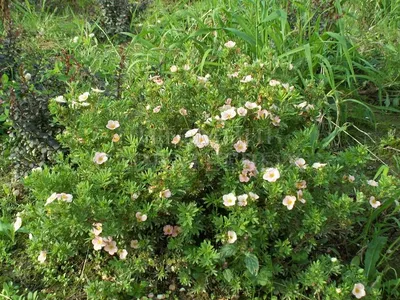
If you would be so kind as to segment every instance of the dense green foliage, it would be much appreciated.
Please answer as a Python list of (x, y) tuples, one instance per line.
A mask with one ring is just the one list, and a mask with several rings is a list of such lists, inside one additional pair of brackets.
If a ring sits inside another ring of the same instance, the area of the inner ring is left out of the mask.
[(1, 296), (11, 299), (221, 299), (348, 299), (352, 297), (371, 299), (394, 299), (398, 297), (400, 263), (397, 257), (400, 250), (399, 226), (400, 170), (398, 123), (391, 124), (391, 131), (379, 120), (398, 117), (399, 78), (396, 71), (400, 49), (398, 28), (400, 5), (397, 1), (274, 1), (201, 1), (166, 2), (92, 1), (74, 1), (55, 11), (44, 3), (13, 2), (12, 17), (18, 26), (3, 35), (1, 50), (0, 135), (4, 160), (0, 160), (1, 191), (0, 242)]

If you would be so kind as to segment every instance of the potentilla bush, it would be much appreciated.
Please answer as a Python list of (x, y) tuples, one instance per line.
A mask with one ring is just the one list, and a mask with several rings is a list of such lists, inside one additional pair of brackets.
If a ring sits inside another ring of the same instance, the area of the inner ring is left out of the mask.
[(329, 141), (319, 129), (325, 120), (325, 98), (316, 86), (305, 94), (289, 80), (296, 77), (292, 66), (272, 59), (267, 62), (252, 62), (240, 53), (232, 41), (225, 43), (215, 54), (219, 62), (201, 74), (195, 66), (203, 59), (192, 54), (190, 61), (178, 58), (161, 74), (152, 73), (148, 67), (138, 64), (133, 77), (119, 101), (109, 99), (101, 89), (74, 84), (69, 92), (52, 100), (49, 107), (56, 121), (66, 127), (58, 139), (62, 146), (69, 149), (69, 157), (58, 156), (56, 166), (35, 170), (24, 182), (32, 192), (33, 201), (20, 216), (31, 236), (27, 251), (37, 271), (43, 274), (43, 283), (48, 293), (66, 296), (72, 286), (85, 286), (86, 295), (91, 299), (174, 298), (229, 297), (240, 296), (246, 299), (300, 299), (304, 297), (322, 299), (345, 299), (355, 297), (379, 298), (380, 290), (371, 283), (377, 278), (368, 278), (362, 264), (353, 259), (366, 241), (355, 243), (370, 215), (393, 210), (398, 180), (384, 173), (377, 179), (367, 167), (371, 160), (368, 150), (362, 146), (335, 153), (329, 152)]

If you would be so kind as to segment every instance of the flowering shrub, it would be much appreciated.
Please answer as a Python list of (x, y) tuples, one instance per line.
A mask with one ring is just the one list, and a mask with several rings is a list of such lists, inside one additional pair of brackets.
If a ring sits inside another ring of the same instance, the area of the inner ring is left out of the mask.
[(380, 293), (356, 258), (361, 245), (349, 242), (358, 238), (368, 216), (393, 210), (398, 179), (383, 173), (376, 178), (366, 168), (370, 158), (367, 149), (361, 146), (331, 154), (321, 126), (327, 109), (323, 95), (314, 87), (307, 95), (283, 79), (295, 77), (289, 65), (275, 61), (249, 63), (248, 58), (236, 52), (235, 43), (224, 41), (217, 53), (219, 66), (208, 70), (209, 74), (201, 74), (185, 60), (174, 61), (163, 74), (155, 74), (139, 64), (134, 74), (135, 82), (127, 87), (119, 101), (113, 101), (99, 90), (81, 87), (51, 101), (50, 108), (57, 122), (66, 128), (57, 140), (71, 152), (68, 157), (58, 156), (56, 165), (31, 174), (25, 181), (35, 199), (21, 216), (32, 236), (27, 250), (37, 270), (44, 273), (43, 281), (45, 286), (83, 284), (89, 297), (100, 299), (159, 296), (187, 298), (191, 295), (233, 296), (296, 299), (301, 295), (313, 298), (339, 299), (366, 296), (377, 297)]

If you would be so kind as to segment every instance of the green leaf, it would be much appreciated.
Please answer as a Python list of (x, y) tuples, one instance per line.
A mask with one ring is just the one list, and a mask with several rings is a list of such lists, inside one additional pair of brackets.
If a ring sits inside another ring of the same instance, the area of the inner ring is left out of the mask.
[(246, 267), (251, 274), (253, 275), (257, 275), (258, 273), (259, 267), (259, 263), (258, 259), (254, 254), (250, 253), (246, 253), (245, 260), (244, 260)]
[(225, 269), (227, 270), (224, 270), (223, 274), (224, 278), (227, 282), (231, 282), (231, 281), (233, 278), (233, 274), (231, 270), (229, 269)]
[(220, 254), (221, 258), (225, 258), (233, 256), (236, 252), (236, 247), (234, 245), (230, 244), (225, 244), (220, 250)]
[(360, 257), (358, 256), (356, 256), (352, 259), (350, 264), (354, 266), (359, 267), (360, 263)]
[(261, 286), (265, 286), (266, 285), (270, 282), (270, 278), (272, 278), (272, 271), (270, 270), (266, 267), (262, 267), (257, 277), (257, 283), (261, 285)]
[(365, 267), (365, 274), (370, 280), (375, 274), (376, 270), (375, 266), (380, 257), (380, 255), (387, 241), (387, 237), (380, 236), (376, 236), (368, 245), (367, 251), (366, 251), (364, 263)]

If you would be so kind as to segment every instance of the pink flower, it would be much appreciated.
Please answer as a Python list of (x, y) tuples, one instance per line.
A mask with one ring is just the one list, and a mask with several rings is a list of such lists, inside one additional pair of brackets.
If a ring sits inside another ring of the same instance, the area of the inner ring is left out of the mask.
[(111, 129), (109, 130), (114, 130), (119, 127), (120, 127), (120, 125), (118, 121), (110, 120), (109, 120), (106, 126), (106, 128)]
[(244, 174), (242, 172), (239, 176), (239, 181), (242, 182), (247, 182), (251, 179), (246, 175), (248, 174)]
[(229, 207), (230, 206), (234, 206), (236, 202), (236, 196), (232, 193), (230, 193), (223, 196), (223, 203), (224, 205)]
[(170, 71), (173, 73), (178, 71), (178, 67), (174, 65), (170, 67)]
[(229, 41), (225, 43), (224, 46), (228, 48), (233, 48), (236, 44), (236, 43), (232, 41)]
[(169, 225), (165, 225), (163, 228), (164, 235), (172, 235), (173, 231), (173, 226)]
[(305, 169), (307, 168), (306, 161), (302, 158), (297, 158), (294, 163), (297, 167), (301, 169)]
[(158, 106), (153, 109), (153, 113), (157, 113), (160, 112), (161, 108), (160, 104), (159, 106)]
[(139, 247), (139, 241), (137, 240), (132, 240), (130, 243), (130, 247), (134, 249), (138, 249)]
[(171, 143), (175, 145), (179, 143), (181, 139), (180, 135), (176, 135), (172, 140)]
[(246, 109), (243, 107), (239, 107), (237, 110), (237, 112), (239, 116), (245, 116), (247, 113), (247, 109)]
[(376, 200), (374, 196), (371, 196), (369, 202), (372, 207), (375, 208), (379, 207), (381, 204), (381, 202)]
[(247, 160), (243, 160), (243, 171), (246, 172), (252, 172), (257, 171), (256, 168), (256, 167), (255, 163), (251, 161), (246, 159)]
[(104, 247), (104, 250), (110, 254), (110, 255), (114, 255), (118, 250), (117, 245), (116, 247), (116, 242), (111, 240), (110, 242), (108, 239)]
[(297, 189), (304, 189), (308, 186), (307, 185), (305, 180), (302, 180), (298, 182), (297, 181), (295, 185)]
[(257, 103), (247, 101), (245, 104), (245, 107), (249, 109), (253, 109), (258, 108), (258, 107)]
[(292, 210), (296, 201), (296, 197), (294, 196), (286, 196), (283, 200), (282, 202), (284, 206), (286, 206), (288, 210)]
[(277, 86), (281, 84), (281, 82), (277, 80), (275, 80), (273, 79), (269, 81), (269, 85), (272, 86)]
[(267, 118), (270, 114), (268, 110), (264, 109), (261, 110), (261, 109), (257, 111), (257, 115), (256, 118), (259, 119), (263, 119)]
[(378, 182), (374, 180), (369, 180), (368, 179), (367, 184), (371, 186), (376, 187), (378, 186)]
[(138, 222), (143, 222), (147, 220), (147, 215), (140, 213), (142, 212), (138, 212), (137, 211), (136, 216)]
[(203, 148), (209, 145), (209, 139), (207, 135), (202, 135), (199, 133), (197, 133), (193, 138), (193, 143), (199, 148)]
[(251, 82), (253, 80), (252, 75), (247, 75), (241, 80), (240, 81), (240, 82), (245, 83)]
[(219, 154), (220, 146), (218, 143), (211, 141), (210, 140), (210, 145), (215, 151), (217, 155)]
[(192, 129), (186, 132), (185, 134), (185, 138), (191, 137), (195, 135), (198, 131), (200, 129), (194, 128), (196, 129)]
[(185, 108), (181, 108), (179, 111), (179, 112), (182, 116), (186, 116), (187, 114), (187, 110)]
[(233, 244), (231, 243), (235, 243), (237, 239), (237, 235), (235, 231), (228, 231), (227, 236), (228, 234), (228, 243)]
[(97, 236), (101, 234), (102, 230), (102, 223), (93, 223), (93, 225), (92, 223), (93, 227), (92, 231), (95, 236)]
[(259, 199), (259, 196), (256, 194), (252, 192), (249, 192), (249, 195), (252, 200), (256, 200)]
[(122, 249), (119, 253), (119, 257), (121, 260), (125, 260), (127, 256), (128, 253), (126, 249)]
[(298, 190), (297, 193), (297, 197), (300, 202), (304, 204), (305, 202), (306, 204), (306, 201), (303, 197), (303, 192), (302, 190)]
[(238, 206), (247, 206), (247, 202), (248, 196), (247, 194), (242, 194), (244, 195), (241, 195), (237, 197), (238, 201)]
[(170, 190), (168, 189), (164, 190), (160, 192), (160, 197), (165, 198), (170, 198), (172, 194)]
[(230, 108), (226, 110), (221, 113), (221, 118), (222, 120), (226, 120), (233, 119), (236, 115), (235, 109), (234, 108)]
[(280, 177), (280, 173), (278, 169), (274, 168), (267, 168), (263, 176), (263, 179), (268, 181), (269, 182), (276, 182)]
[(93, 160), (94, 162), (98, 164), (102, 164), (106, 162), (108, 159), (107, 154), (105, 153), (100, 152), (96, 152), (94, 157)]
[(103, 238), (99, 236), (95, 236), (92, 240), (93, 248), (97, 251), (102, 249), (106, 244), (103, 239)]
[(172, 237), (176, 237), (178, 235), (182, 232), (182, 230), (180, 226), (173, 226), (173, 228)]
[(241, 153), (242, 151), (242, 153), (246, 152), (247, 148), (247, 143), (244, 141), (240, 140), (234, 144), (234, 149), (235, 147), (236, 152)]
[(37, 258), (40, 263), (44, 263), (47, 257), (47, 251), (40, 251), (40, 253), (38, 257), (39, 258)]
[(277, 127), (280, 126), (281, 118), (280, 120), (279, 116), (273, 116), (272, 118), (271, 116), (272, 124)]

